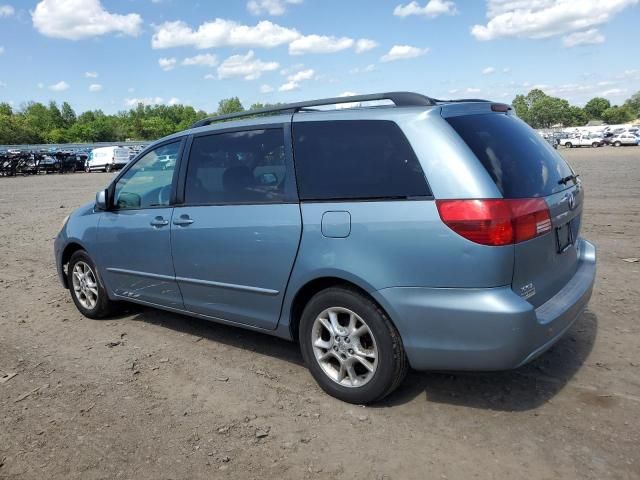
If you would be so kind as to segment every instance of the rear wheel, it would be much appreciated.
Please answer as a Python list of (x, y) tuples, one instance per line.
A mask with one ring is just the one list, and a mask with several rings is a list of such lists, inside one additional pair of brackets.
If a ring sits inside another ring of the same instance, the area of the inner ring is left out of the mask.
[(567, 142), (566, 144), (565, 142), (565, 146), (568, 148), (572, 148), (573, 146), (571, 142)]
[(112, 166), (111, 164), (107, 164), (105, 167), (105, 171), (106, 173), (110, 173), (112, 170)]
[(620, 147), (622, 145), (620, 141), (616, 141), (614, 144), (615, 147)]
[(408, 365), (400, 335), (385, 313), (371, 300), (354, 289), (343, 287), (333, 287), (317, 293), (309, 302), (303, 312), (300, 324), (299, 337), (303, 358), (315, 380), (325, 392), (346, 402), (358, 404), (370, 403), (381, 399), (393, 391), (405, 377)]
[(112, 314), (116, 311), (117, 304), (109, 299), (105, 289), (97, 273), (97, 269), (93, 261), (85, 251), (79, 250), (72, 255), (68, 265), (67, 275), (70, 293), (75, 305), (82, 314), (88, 318), (97, 319), (103, 318)]
[(593, 148), (599, 147), (599, 143), (595, 142), (593, 142), (592, 145)]

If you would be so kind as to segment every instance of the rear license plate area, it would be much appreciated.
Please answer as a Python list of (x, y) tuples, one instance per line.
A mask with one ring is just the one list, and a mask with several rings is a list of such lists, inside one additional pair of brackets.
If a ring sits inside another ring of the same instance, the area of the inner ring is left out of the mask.
[(557, 252), (559, 253), (563, 253), (569, 249), (573, 243), (573, 235), (571, 225), (571, 221), (555, 229)]

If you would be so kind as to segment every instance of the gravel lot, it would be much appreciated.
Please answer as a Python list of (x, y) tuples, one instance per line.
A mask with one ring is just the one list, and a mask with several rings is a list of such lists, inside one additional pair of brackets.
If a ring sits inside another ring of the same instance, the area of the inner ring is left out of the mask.
[(322, 393), (304, 367), (296, 345), (270, 337), (150, 309), (135, 308), (122, 317), (98, 322), (82, 318), (57, 280), (52, 255), (53, 239), (64, 216), (86, 201), (110, 178), (108, 174), (76, 174), (0, 179), (0, 478), (68, 479), (119, 478), (156, 479), (236, 478), (455, 479), (486, 478), (594, 478), (640, 479), (640, 264), (622, 260), (640, 256), (640, 147), (560, 150), (583, 177), (587, 198), (583, 234), (599, 248), (598, 281), (589, 309), (554, 348), (531, 364), (512, 372), (473, 374), (411, 372), (401, 388), (381, 404), (365, 408), (342, 403)]

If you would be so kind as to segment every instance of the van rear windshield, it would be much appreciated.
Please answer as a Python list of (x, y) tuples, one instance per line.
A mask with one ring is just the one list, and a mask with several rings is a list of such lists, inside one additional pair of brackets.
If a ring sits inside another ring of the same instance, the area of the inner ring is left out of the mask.
[(574, 184), (574, 180), (562, 181), (573, 174), (568, 164), (538, 133), (517, 117), (501, 114), (492, 113), (448, 117), (447, 121), (466, 143), (485, 168), (505, 198), (527, 198), (547, 196), (562, 190)]

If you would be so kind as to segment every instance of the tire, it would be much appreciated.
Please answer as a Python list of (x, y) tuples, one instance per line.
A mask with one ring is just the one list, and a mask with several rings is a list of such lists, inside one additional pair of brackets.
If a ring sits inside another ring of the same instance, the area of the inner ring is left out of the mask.
[(596, 142), (593, 142), (592, 145), (593, 148), (596, 148), (600, 146), (600, 144)]
[(616, 147), (621, 147), (621, 145), (622, 145), (620, 141), (616, 141), (613, 145)]
[[(300, 321), (299, 338), (303, 358), (312, 375), (321, 388), (328, 394), (345, 402), (356, 404), (367, 404), (380, 400), (397, 388), (405, 377), (408, 369), (408, 363), (400, 335), (384, 311), (370, 299), (354, 289), (346, 287), (332, 287), (315, 294), (305, 307)], [(360, 358), (369, 364), (368, 370)], [(335, 328), (331, 321), (332, 316), (336, 323)]]
[(111, 164), (107, 164), (105, 167), (105, 171), (106, 173), (110, 173), (112, 170), (112, 166)]
[(567, 142), (566, 144), (565, 142), (565, 147), (570, 148), (574, 147), (573, 146), (571, 142)]
[[(116, 312), (117, 308), (117, 303), (110, 300), (105, 289), (101, 279), (97, 273), (97, 269), (94, 262), (84, 250), (78, 250), (72, 255), (68, 265), (68, 284), (70, 293), (73, 301), (79, 311), (85, 316), (92, 319), (99, 319), (107, 317)], [(84, 283), (80, 277), (75, 275), (76, 270), (79, 274), (84, 271)]]
[(85, 172), (87, 173), (91, 173), (91, 170), (89, 166), (86, 166), (85, 168)]

